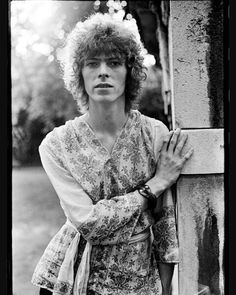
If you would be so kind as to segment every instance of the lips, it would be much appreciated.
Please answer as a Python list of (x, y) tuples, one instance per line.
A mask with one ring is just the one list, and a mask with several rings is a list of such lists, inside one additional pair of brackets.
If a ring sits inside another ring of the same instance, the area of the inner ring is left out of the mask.
[(100, 83), (96, 85), (95, 88), (112, 88), (113, 86), (107, 83)]

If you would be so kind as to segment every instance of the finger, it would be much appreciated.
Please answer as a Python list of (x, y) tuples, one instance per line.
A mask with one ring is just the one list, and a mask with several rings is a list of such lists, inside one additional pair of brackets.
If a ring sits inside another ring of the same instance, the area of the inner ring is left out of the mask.
[(186, 134), (180, 134), (178, 143), (177, 144), (174, 152), (180, 155), (181, 155), (183, 148), (185, 145), (187, 141), (188, 137), (188, 135)]
[(183, 162), (186, 162), (192, 155), (194, 151), (193, 148), (190, 148), (185, 154), (183, 157)]
[(169, 132), (166, 136), (163, 141), (162, 149), (163, 151), (167, 151), (168, 146), (170, 139), (172, 136), (174, 131), (173, 130)]
[(174, 152), (174, 150), (176, 146), (178, 139), (179, 136), (181, 131), (180, 128), (177, 128), (173, 133), (173, 134), (169, 142), (168, 151), (173, 152)]

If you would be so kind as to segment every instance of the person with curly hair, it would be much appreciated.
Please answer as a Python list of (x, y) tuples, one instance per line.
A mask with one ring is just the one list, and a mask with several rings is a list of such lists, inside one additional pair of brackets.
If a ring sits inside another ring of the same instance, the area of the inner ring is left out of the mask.
[(52, 130), (43, 140), (39, 148), (42, 164), (58, 196), (66, 217), (66, 222), (50, 242), (36, 266), (31, 282), (40, 288), (40, 294), (91, 295), (170, 295), (174, 266), (178, 261), (178, 245), (176, 225), (175, 207), (171, 187), (177, 180), (184, 165), (191, 155), (193, 150), (185, 150), (187, 136), (182, 134), (180, 128), (169, 132), (168, 128), (160, 121), (143, 115), (136, 108), (142, 83), (146, 76), (143, 61), (143, 46), (136, 26), (129, 20), (120, 21), (107, 14), (97, 13), (78, 23), (68, 36), (61, 62), (65, 85), (77, 102), (81, 115)]

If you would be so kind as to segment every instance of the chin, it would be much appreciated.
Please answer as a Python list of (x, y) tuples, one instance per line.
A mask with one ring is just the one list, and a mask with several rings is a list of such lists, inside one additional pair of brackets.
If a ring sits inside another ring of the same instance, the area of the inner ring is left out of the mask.
[(102, 94), (104, 95), (98, 95), (92, 98), (93, 101), (102, 102), (113, 102), (117, 100), (120, 96), (113, 96), (108, 94), (106, 95)]

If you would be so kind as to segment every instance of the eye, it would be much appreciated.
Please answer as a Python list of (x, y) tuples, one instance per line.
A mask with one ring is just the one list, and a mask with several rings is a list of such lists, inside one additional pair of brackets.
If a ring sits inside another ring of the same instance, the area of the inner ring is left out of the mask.
[(117, 67), (122, 65), (122, 62), (118, 60), (112, 60), (114, 61), (110, 61), (109, 64), (109, 65), (113, 67)]
[(98, 62), (96, 61), (87, 61), (86, 64), (86, 66), (91, 67), (97, 67), (98, 66)]

